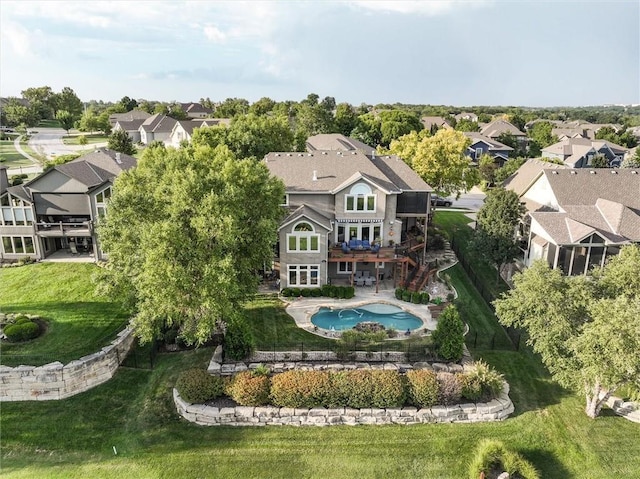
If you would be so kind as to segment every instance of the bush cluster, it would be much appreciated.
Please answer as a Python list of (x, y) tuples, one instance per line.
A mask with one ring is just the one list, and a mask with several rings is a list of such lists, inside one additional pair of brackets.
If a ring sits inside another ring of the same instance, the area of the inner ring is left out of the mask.
[(462, 396), (472, 401), (486, 401), (500, 394), (502, 390), (504, 380), (502, 375), (483, 362), (478, 360), (474, 369), (462, 376)]
[(436, 376), (438, 384), (438, 404), (449, 405), (459, 403), (462, 397), (462, 375), (445, 372), (438, 372)]
[(510, 478), (533, 479), (539, 479), (539, 475), (533, 465), (516, 452), (510, 450), (500, 441), (488, 439), (484, 439), (479, 443), (469, 468), (469, 478), (473, 479), (496, 472), (499, 474), (503, 472), (508, 472)]
[(268, 404), (269, 402), (271, 382), (269, 376), (260, 372), (244, 371), (235, 375), (227, 390), (231, 398), (239, 404), (245, 406), (258, 406)]
[(4, 333), (6, 336), (8, 341), (13, 342), (18, 342), (27, 341), (37, 337), (41, 334), (40, 326), (25, 315), (17, 315), (13, 323), (4, 328)]
[(435, 372), (428, 370), (411, 370), (406, 373), (408, 396), (410, 403), (417, 407), (430, 407), (438, 404), (439, 392), (439, 385)]
[(303, 408), (301, 407), (309, 408), (320, 406), (330, 407), (337, 404), (336, 396), (334, 392), (331, 375), (328, 371), (308, 371), (292, 370), (273, 376), (271, 383), (271, 397), (273, 404), (282, 407)]
[(464, 350), (464, 325), (456, 308), (454, 305), (448, 305), (442, 312), (438, 318), (438, 323), (436, 329), (431, 336), (437, 353), (440, 358), (450, 361), (457, 361), (462, 358)]
[(218, 397), (222, 396), (224, 392), (224, 381), (222, 377), (210, 375), (206, 370), (198, 368), (194, 368), (183, 371), (179, 376), (176, 384), (176, 388), (183, 399), (188, 402), (200, 404)]
[(328, 297), (340, 299), (352, 299), (355, 295), (355, 288), (351, 286), (324, 285), (320, 288), (286, 288), (282, 289), (281, 294), (285, 297)]
[(234, 360), (241, 360), (251, 355), (255, 349), (255, 341), (249, 325), (243, 321), (232, 320), (228, 322), (223, 342), (223, 349), (226, 356)]
[(406, 302), (411, 302), (414, 304), (428, 304), (430, 299), (429, 293), (425, 292), (412, 292), (404, 288), (396, 288), (395, 293), (396, 299), (402, 300)]

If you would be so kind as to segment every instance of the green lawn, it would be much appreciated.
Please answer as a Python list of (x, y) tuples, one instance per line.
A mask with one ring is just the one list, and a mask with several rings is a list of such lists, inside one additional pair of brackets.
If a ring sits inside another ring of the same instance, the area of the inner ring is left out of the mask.
[[(512, 418), (498, 423), (403, 426), (275, 427), (243, 428), (195, 426), (177, 416), (170, 392), (180, 371), (193, 366), (206, 367), (212, 354), (212, 348), (158, 355), (154, 370), (120, 368), (112, 380), (94, 389), (63, 401), (3, 403), (0, 417), (2, 478), (121, 478), (299, 478), (466, 478), (466, 468), (478, 441), (487, 437), (501, 440), (531, 461), (546, 479), (612, 479), (640, 477), (640, 444), (637, 425), (606, 411), (595, 421), (583, 414), (583, 397), (566, 392), (551, 380), (538, 359), (527, 351), (492, 350), (483, 342), (472, 352), (501, 371), (509, 382), (516, 410)], [(0, 271), (0, 307), (3, 312), (28, 309), (56, 319), (74, 345), (91, 342), (91, 334), (83, 329), (88, 319), (122, 317), (115, 306), (91, 295), (93, 288), (88, 278), (96, 266), (85, 264), (42, 264)], [(296, 329), (275, 300), (263, 297), (246, 306), (251, 326), (261, 337), (259, 343), (312, 341), (308, 334)], [(459, 266), (448, 271), (462, 298), (475, 304), (464, 312), (471, 327), (488, 335), (500, 330), (487, 307), (480, 302)], [(61, 337), (56, 346), (65, 347)]]
[(9, 344), (3, 342), (0, 346), (0, 364), (11, 366), (21, 364), (41, 365), (56, 360), (65, 363), (91, 353), (95, 352), (115, 338), (116, 333), (123, 329), (128, 318), (118, 306), (94, 295), (94, 285), (90, 278), (97, 269), (96, 265), (84, 263), (41, 263), (22, 267), (0, 269), (0, 313), (21, 312), (37, 314), (48, 320), (48, 328), (44, 335), (30, 342), (22, 344)]
[(60, 122), (56, 119), (52, 119), (48, 120), (47, 119), (43, 119), (42, 121), (41, 119), (38, 125), (39, 127), (54, 128), (61, 128)]
[(23, 156), (15, 149), (13, 140), (0, 140), (0, 164), (1, 164), (10, 168), (22, 166), (31, 166), (34, 164), (32, 162)]
[(79, 134), (75, 135), (67, 136), (63, 138), (63, 143), (69, 145), (80, 145), (79, 139), (84, 136), (87, 140), (87, 144), (103, 143), (108, 141), (108, 137), (100, 133), (96, 133), (94, 134)]

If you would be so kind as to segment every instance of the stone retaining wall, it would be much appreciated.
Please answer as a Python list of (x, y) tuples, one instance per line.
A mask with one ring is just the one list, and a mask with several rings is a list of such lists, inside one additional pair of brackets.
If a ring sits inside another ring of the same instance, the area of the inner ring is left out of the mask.
[(614, 396), (611, 396), (606, 403), (616, 414), (621, 416), (628, 420), (633, 422), (640, 423), (640, 404), (633, 402), (626, 402), (622, 399)]
[(356, 425), (367, 424), (374, 425), (397, 424), (407, 425), (433, 423), (472, 422), (486, 422), (504, 420), (515, 410), (508, 395), (509, 387), (505, 381), (503, 391), (499, 397), (487, 403), (471, 403), (418, 409), (414, 407), (380, 409), (374, 408), (361, 409), (341, 408), (311, 408), (247, 407), (224, 407), (220, 408), (201, 404), (190, 404), (182, 399), (174, 387), (173, 393), (174, 401), (179, 414), (189, 421), (200, 425), (213, 426), (223, 425), (230, 426), (257, 426), (274, 425), (307, 426)]
[(134, 337), (130, 328), (126, 328), (118, 334), (116, 339), (109, 345), (97, 352), (64, 365), (60, 362), (54, 362), (38, 367), (21, 365), (16, 367), (0, 366), (0, 401), (53, 400), (63, 399), (81, 393), (107, 381), (111, 378), (127, 354), (134, 341)]

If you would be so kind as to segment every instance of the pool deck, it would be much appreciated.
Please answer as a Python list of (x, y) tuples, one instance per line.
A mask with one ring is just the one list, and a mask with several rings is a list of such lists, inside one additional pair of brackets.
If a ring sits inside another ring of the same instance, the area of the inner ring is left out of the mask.
[[(297, 326), (315, 334), (327, 337), (337, 336), (339, 332), (333, 332), (319, 328), (316, 332), (310, 318), (320, 307), (339, 308), (345, 309), (356, 308), (369, 303), (384, 303), (396, 306), (420, 318), (424, 322), (423, 326), (413, 331), (411, 335), (424, 334), (426, 330), (434, 331), (438, 322), (432, 318), (427, 305), (419, 305), (395, 299), (394, 290), (383, 290), (376, 293), (375, 289), (357, 288), (355, 297), (351, 299), (317, 298), (283, 298), (287, 304), (286, 312), (295, 319)], [(400, 335), (402, 340), (407, 336)]]

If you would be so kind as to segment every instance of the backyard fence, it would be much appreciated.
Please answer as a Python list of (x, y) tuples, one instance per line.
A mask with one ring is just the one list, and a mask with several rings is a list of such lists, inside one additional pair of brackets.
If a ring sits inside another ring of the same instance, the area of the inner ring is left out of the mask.
[[(510, 349), (519, 350), (522, 333), (518, 328), (506, 327), (498, 323), (508, 338), (508, 343), (503, 340), (499, 334), (495, 333), (489, 338), (478, 338), (478, 331), (470, 332), (466, 338), (466, 344), (471, 347), (475, 348), (479, 345), (484, 348), (495, 349)], [(495, 315), (495, 309), (492, 302), (497, 299), (493, 292), (486, 286), (486, 284), (473, 268), (471, 264), (453, 234), (450, 240), (451, 247), (458, 259), (459, 263), (463, 268), (472, 284), (490, 309)]]

